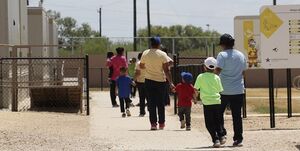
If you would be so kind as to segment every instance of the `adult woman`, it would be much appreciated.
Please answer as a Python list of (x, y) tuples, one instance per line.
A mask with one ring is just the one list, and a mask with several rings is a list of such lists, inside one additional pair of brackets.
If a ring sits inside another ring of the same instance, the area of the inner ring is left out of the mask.
[(157, 130), (157, 115), (159, 120), (158, 119), (159, 127), (160, 129), (164, 129), (165, 125), (165, 103), (166, 85), (165, 83), (167, 79), (170, 83), (170, 85), (173, 89), (174, 86), (172, 82), (171, 76), (169, 68), (169, 61), (168, 57), (166, 53), (160, 50), (160, 46), (161, 42), (159, 37), (154, 37), (152, 38), (151, 39), (151, 49), (146, 50), (144, 51), (141, 59), (140, 64), (141, 69), (145, 69), (146, 72), (145, 77), (145, 85), (147, 93), (148, 99), (148, 105), (150, 116), (151, 130)]
[(218, 64), (216, 71), (220, 76), (224, 90), (221, 94), (221, 123), (224, 137), (227, 133), (224, 127), (224, 111), (229, 104), (232, 113), (234, 133), (233, 141), (234, 140), (233, 146), (242, 146), (243, 136), (243, 127), (242, 122), (241, 111), (243, 103), (244, 95), (244, 73), (247, 67), (245, 56), (239, 51), (233, 48), (235, 41), (232, 36), (228, 34), (223, 34), (220, 39), (220, 45), (223, 51), (219, 53), (217, 58)]

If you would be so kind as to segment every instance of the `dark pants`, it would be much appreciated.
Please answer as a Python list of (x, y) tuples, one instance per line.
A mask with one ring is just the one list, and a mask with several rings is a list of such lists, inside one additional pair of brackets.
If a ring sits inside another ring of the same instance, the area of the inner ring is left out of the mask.
[(170, 85), (168, 81), (166, 83), (166, 89), (165, 93), (166, 91), (165, 96), (165, 105), (170, 105), (170, 94), (169, 96), (170, 89)]
[(135, 97), (136, 95), (136, 90), (137, 90), (136, 86), (132, 85), (131, 86), (131, 97)]
[(223, 135), (227, 135), (227, 132), (224, 126), (224, 113), (227, 105), (229, 104), (232, 114), (233, 123), (234, 135), (233, 140), (243, 140), (243, 127), (241, 113), (242, 108), (243, 104), (244, 94), (239, 94), (241, 95), (221, 95), (222, 104), (221, 105), (221, 115), (222, 113), (221, 120), (221, 124), (223, 131)]
[(146, 113), (145, 110), (146, 94), (146, 92), (145, 83), (141, 83), (137, 82), (137, 86), (139, 95), (139, 101), (140, 107), (139, 105), (140, 109), (140, 114), (144, 114)]
[(185, 120), (186, 122), (186, 126), (191, 126), (191, 107), (178, 107), (178, 112), (179, 120), (181, 121)]
[(112, 80), (110, 80), (110, 92), (111, 102), (113, 106), (117, 104), (116, 99), (116, 81)]
[(126, 98), (119, 98), (120, 101), (120, 105), (121, 113), (124, 113), (125, 111), (125, 106), (127, 110), (128, 108), (129, 110), (130, 105), (130, 101), (132, 101), (128, 98), (130, 97)]
[(150, 123), (152, 124), (156, 124), (157, 122), (157, 115), (158, 113), (159, 124), (164, 124), (165, 122), (165, 92), (166, 88), (165, 82), (159, 82), (151, 80), (146, 79), (145, 84), (147, 94), (148, 98), (148, 107), (150, 116)]
[(224, 136), (222, 130), (221, 124), (220, 109), (221, 105), (204, 105), (204, 110), (205, 124), (207, 129), (211, 136), (213, 142), (220, 139), (220, 137)]

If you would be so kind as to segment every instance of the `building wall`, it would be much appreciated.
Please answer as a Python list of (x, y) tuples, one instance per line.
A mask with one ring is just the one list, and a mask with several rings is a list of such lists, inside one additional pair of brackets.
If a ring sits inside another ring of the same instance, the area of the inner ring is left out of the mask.
[[(48, 21), (48, 17), (42, 7), (29, 7), (28, 10), (28, 36), (29, 41), (28, 41), (30, 45), (48, 45), (49, 43), (49, 36)], [(47, 57), (49, 56), (49, 52), (47, 47), (35, 47), (31, 49), (31, 53), (32, 57)]]
[[(50, 17), (49, 22), (49, 44), (52, 45), (58, 45), (58, 30), (57, 25), (52, 17), (51, 19)], [(58, 47), (49, 47), (49, 56), (52, 57), (58, 57)]]

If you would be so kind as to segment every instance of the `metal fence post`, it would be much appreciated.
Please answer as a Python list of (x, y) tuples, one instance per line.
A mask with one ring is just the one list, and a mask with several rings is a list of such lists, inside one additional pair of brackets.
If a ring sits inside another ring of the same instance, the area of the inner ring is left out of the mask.
[(89, 98), (90, 100), (89, 91), (89, 56), (87, 55), (85, 56), (85, 60), (86, 68), (85, 66), (86, 72), (85, 70), (86, 74), (86, 90), (87, 104), (86, 102), (87, 108), (87, 113), (85, 114), (90, 115), (90, 104), (89, 100), (90, 102)]
[(274, 82), (273, 78), (274, 76), (273, 69), (269, 69), (268, 71), (269, 77), (269, 99), (270, 115), (270, 126), (271, 128), (275, 128), (275, 114), (274, 99)]
[[(17, 65), (17, 60), (15, 59), (13, 59), (12, 64), (12, 110), (13, 112), (17, 112), (18, 110), (18, 83), (17, 84), (18, 80)], [(17, 57), (17, 47), (14, 46), (12, 52), (12, 57)]]
[(103, 68), (102, 67), (100, 68), (101, 76), (100, 80), (102, 80), (100, 82), (101, 86), (100, 87), (102, 92), (103, 90)]
[(288, 118), (292, 117), (292, 97), (291, 82), (291, 69), (287, 69), (286, 72), (287, 70), (287, 75), (286, 73), (287, 79), (287, 102), (288, 114)]
[[(176, 86), (177, 82), (177, 75), (178, 61), (177, 55), (173, 55), (174, 64), (173, 69), (174, 67), (173, 72), (173, 78)], [(177, 96), (175, 92), (174, 95), (174, 114), (177, 114)]]
[(244, 77), (245, 92), (244, 94), (243, 103), (243, 118), (247, 118), (247, 100), (246, 102), (247, 98), (247, 93), (246, 86), (247, 88), (246, 78)]

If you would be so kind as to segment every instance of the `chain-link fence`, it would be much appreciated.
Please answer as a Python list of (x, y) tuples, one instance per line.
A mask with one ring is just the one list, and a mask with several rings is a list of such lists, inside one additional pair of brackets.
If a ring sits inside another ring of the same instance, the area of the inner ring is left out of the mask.
[(68, 112), (74, 112), (85, 113), (88, 109), (88, 105), (87, 107), (89, 97), (87, 93), (88, 86), (84, 86), (88, 80), (88, 71), (86, 69), (87, 58), (0, 58), (0, 69), (1, 73), (0, 78), (0, 108), (15, 111), (40, 110)]
[[(180, 73), (183, 72), (188, 72), (192, 73), (193, 77), (193, 82), (191, 83), (194, 83), (196, 79), (199, 74), (203, 73), (204, 69), (203, 67), (204, 59), (205, 61), (206, 57), (182, 57), (179, 55), (175, 55), (173, 56), (174, 64), (172, 70), (172, 76), (175, 84), (177, 84), (181, 82), (181, 77)], [(203, 113), (201, 104), (200, 102), (194, 105), (193, 104), (192, 111), (194, 113)], [(177, 97), (178, 96), (174, 95), (174, 113), (177, 114)]]
[[(134, 51), (140, 52), (145, 50), (149, 48), (149, 43), (150, 37), (135, 37), (137, 38), (129, 37), (66, 37), (60, 39), (60, 43), (66, 45), (66, 47), (60, 47), (59, 52), (60, 56), (64, 56), (72, 54), (73, 55), (80, 54), (83, 50), (83, 52), (91, 55), (98, 54), (105, 54), (109, 51), (114, 51), (118, 47), (124, 47), (127, 52)], [(212, 56), (214, 51), (219, 50), (218, 45), (219, 37), (161, 37), (162, 45), (168, 53), (175, 54), (179, 54), (182, 56)], [(133, 42), (135, 38), (135, 43)]]

